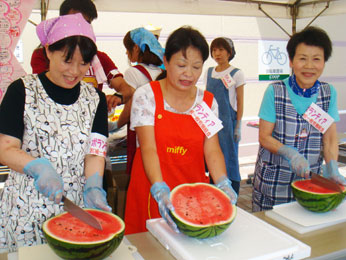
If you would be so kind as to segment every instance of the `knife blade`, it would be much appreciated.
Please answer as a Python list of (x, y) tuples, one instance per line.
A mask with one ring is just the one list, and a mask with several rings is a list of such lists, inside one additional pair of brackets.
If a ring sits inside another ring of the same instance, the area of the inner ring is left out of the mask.
[(62, 201), (64, 204), (64, 210), (68, 211), (70, 214), (79, 219), (85, 223), (99, 230), (102, 230), (102, 227), (98, 220), (93, 216), (89, 213), (78, 206), (64, 196), (62, 197)]
[(340, 186), (336, 183), (315, 173), (311, 172), (310, 171), (311, 175), (311, 179), (312, 183), (313, 183), (322, 187), (338, 192), (342, 193), (343, 191)]

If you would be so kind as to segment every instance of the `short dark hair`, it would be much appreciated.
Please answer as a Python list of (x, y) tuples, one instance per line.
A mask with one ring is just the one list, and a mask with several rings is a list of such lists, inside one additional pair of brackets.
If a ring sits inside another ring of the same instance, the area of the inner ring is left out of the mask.
[(97, 51), (97, 47), (95, 43), (89, 38), (84, 36), (70, 36), (56, 42), (48, 46), (48, 50), (51, 52), (63, 50), (65, 49), (66, 53), (65, 61), (67, 61), (71, 59), (77, 46), (79, 47), (81, 54), (82, 57), (84, 62), (87, 63), (91, 62), (94, 56), (96, 55)]
[(82, 13), (82, 15), (86, 16), (92, 21), (96, 19), (98, 15), (97, 14), (97, 10), (95, 4), (90, 0), (65, 0), (60, 6), (59, 16), (60, 15), (66, 15), (72, 10)]
[(208, 59), (209, 53), (209, 49), (208, 44), (204, 36), (197, 30), (189, 26), (184, 26), (179, 28), (172, 33), (170, 35), (167, 40), (166, 44), (165, 53), (166, 60), (169, 61), (174, 54), (182, 50), (184, 56), (186, 55), (186, 51), (189, 47), (193, 47), (200, 51), (204, 63)]
[[(158, 66), (162, 65), (162, 61), (161, 60), (156, 54), (152, 53), (147, 45), (146, 46), (145, 51), (140, 50), (139, 56), (140, 60), (140, 62), (148, 65), (151, 64)], [(128, 52), (132, 52), (133, 48), (134, 48), (135, 44), (131, 37), (130, 32), (132, 31), (128, 31), (123, 39), (123, 43)]]
[(290, 39), (287, 44), (286, 48), (289, 55), (290, 60), (293, 61), (296, 51), (297, 46), (301, 43), (303, 43), (309, 46), (314, 46), (321, 47), (324, 51), (324, 58), (327, 62), (331, 55), (332, 51), (332, 43), (327, 33), (322, 29), (317, 27), (311, 26), (310, 26), (297, 33), (294, 34)]
[(234, 53), (231, 48), (229, 43), (222, 37), (218, 37), (220, 38), (216, 38), (211, 42), (210, 49), (210, 54), (213, 59), (212, 52), (212, 50), (215, 48), (224, 48), (230, 55), (228, 59), (228, 61), (232, 60), (234, 56)]

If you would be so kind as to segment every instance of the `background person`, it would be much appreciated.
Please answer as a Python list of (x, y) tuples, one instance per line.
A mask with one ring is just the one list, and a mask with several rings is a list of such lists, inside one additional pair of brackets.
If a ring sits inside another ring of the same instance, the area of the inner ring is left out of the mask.
[[(182, 27), (173, 32), (168, 38), (165, 49), (164, 64), (167, 70), (166, 77), (159, 81), (154, 81), (136, 90), (133, 98), (131, 112), (131, 129), (135, 129), (139, 143), (135, 156), (127, 196), (125, 216), (126, 232), (128, 234), (146, 231), (146, 219), (163, 216), (175, 231), (176, 227), (168, 215), (168, 210), (174, 210), (169, 199), (170, 189), (182, 183), (202, 182), (209, 183), (209, 178), (206, 174), (204, 160), (205, 159), (211, 175), (217, 186), (224, 190), (231, 197), (232, 203), (236, 202), (237, 197), (226, 174), (224, 158), (218, 142), (218, 135), (214, 135), (208, 139), (189, 113), (196, 105), (204, 103), (217, 115), (217, 103), (210, 92), (204, 91), (196, 87), (196, 83), (200, 76), (203, 68), (203, 63), (209, 56), (208, 45), (204, 37), (197, 31), (189, 27)], [(174, 147), (181, 147), (181, 153), (171, 152)]]
[[(105, 52), (97, 51), (97, 55), (92, 62), (90, 67), (83, 79), (86, 82), (101, 90), (102, 90), (104, 82), (107, 82), (110, 88), (114, 89), (118, 92), (113, 95), (106, 95), (109, 112), (116, 106), (126, 102), (133, 94), (132, 89), (127, 85), (118, 69), (114, 63)], [(95, 4), (90, 0), (66, 0), (61, 3), (59, 15), (63, 15), (81, 13), (86, 20), (91, 24), (97, 17), (97, 10)], [(31, 61), (32, 72), (38, 74), (48, 70), (49, 62), (42, 47), (38, 47), (32, 54)]]
[[(135, 90), (151, 81), (155, 80), (156, 78), (162, 71), (159, 67), (163, 62), (164, 51), (157, 39), (151, 32), (143, 28), (137, 28), (130, 31), (124, 37), (123, 41), (129, 61), (132, 63), (137, 63), (137, 65), (131, 67), (126, 70), (124, 74), (125, 81)], [(134, 156), (136, 149), (136, 132), (129, 129), (130, 115), (132, 100), (131, 98), (125, 105), (123, 110), (119, 117), (118, 121), (109, 123), (109, 129), (111, 132), (122, 127), (126, 124), (128, 124), (127, 135), (127, 165), (126, 172), (130, 175)]]
[(91, 61), (96, 54), (95, 36), (89, 23), (85, 21), (81, 14), (62, 16), (44, 21), (37, 26), (37, 34), (46, 51), (49, 62), (49, 70), (40, 74), (27, 75), (15, 81), (9, 86), (0, 108), (0, 162), (11, 169), (0, 197), (0, 252), (8, 251), (13, 253), (18, 247), (46, 243), (40, 227), (45, 220), (64, 211), (61, 199), (63, 194), (77, 205), (111, 211), (106, 201), (106, 194), (102, 187), (102, 177), (104, 170), (108, 131), (107, 126), (107, 107), (105, 95), (97, 89), (81, 81), (89, 67)]
[(230, 62), (236, 54), (233, 42), (230, 38), (220, 37), (213, 40), (210, 46), (211, 57), (217, 62), (217, 67), (209, 67), (207, 74), (207, 84), (206, 89), (212, 93), (217, 101), (219, 108), (219, 117), (222, 121), (223, 127), (218, 133), (220, 145), (225, 158), (227, 173), (228, 178), (232, 181), (232, 187), (239, 195), (240, 183), (241, 179), (239, 169), (239, 157), (238, 153), (239, 149), (239, 142), (241, 139), (241, 122), (243, 114), (244, 94), (244, 90), (245, 80), (243, 72), (239, 69), (231, 65)]
[[(268, 210), (279, 204), (293, 201), (293, 196), (290, 185), (295, 179), (309, 178), (310, 172), (320, 173), (323, 158), (320, 153), (323, 149), (323, 154), (326, 164), (323, 169), (323, 175), (341, 184), (346, 185), (346, 179), (339, 173), (337, 164), (338, 152), (338, 143), (336, 126), (335, 122), (339, 121), (337, 106), (337, 93), (332, 85), (318, 80), (324, 69), (326, 61), (330, 58), (332, 51), (332, 44), (326, 32), (319, 28), (309, 27), (293, 35), (286, 45), (293, 74), (289, 78), (269, 85), (264, 95), (259, 114), (260, 119), (259, 130), (259, 138), (260, 146), (255, 168), (253, 196), (253, 211)], [(324, 134), (302, 117), (307, 110), (314, 103), (335, 120)]]

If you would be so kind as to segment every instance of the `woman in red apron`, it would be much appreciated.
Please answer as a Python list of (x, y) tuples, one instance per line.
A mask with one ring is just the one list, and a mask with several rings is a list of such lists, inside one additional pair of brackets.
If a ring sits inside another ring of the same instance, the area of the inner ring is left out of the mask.
[(210, 174), (217, 186), (224, 190), (231, 198), (232, 203), (236, 203), (237, 195), (233, 190), (226, 174), (224, 158), (220, 148), (217, 135), (207, 138), (202, 130), (192, 117), (190, 111), (200, 104), (206, 104), (217, 116), (217, 104), (211, 93), (199, 89), (195, 85), (201, 74), (203, 65), (209, 54), (208, 45), (204, 37), (197, 31), (189, 27), (182, 27), (173, 32), (167, 40), (164, 61), (167, 72), (160, 81), (155, 81), (140, 88), (134, 93), (131, 111), (131, 129), (135, 129), (138, 138), (139, 146), (136, 150), (127, 197), (125, 216), (126, 234), (146, 231), (146, 219), (163, 217), (174, 230), (176, 228), (168, 215), (168, 209), (174, 209), (168, 197), (171, 189), (182, 183), (202, 182), (209, 183), (209, 177), (205, 172), (204, 160), (206, 161)]

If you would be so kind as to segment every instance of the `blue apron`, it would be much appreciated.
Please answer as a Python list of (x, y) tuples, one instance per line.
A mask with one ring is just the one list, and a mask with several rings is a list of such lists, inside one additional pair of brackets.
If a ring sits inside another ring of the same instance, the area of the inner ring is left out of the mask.
[[(294, 147), (308, 160), (311, 170), (316, 173), (319, 173), (323, 159), (319, 152), (322, 150), (322, 134), (305, 120), (302, 116), (298, 114), (291, 101), (287, 90), (287, 86), (282, 82), (273, 83), (276, 115), (276, 121), (272, 136), (285, 145)], [(254, 185), (253, 194), (253, 211), (259, 211), (272, 209), (274, 205), (290, 202), (294, 200), (290, 185), (295, 180), (302, 178), (292, 173), (288, 161), (284, 159), (279, 155), (271, 153), (260, 145), (255, 168)], [(319, 107), (328, 112), (331, 94), (329, 84), (321, 82), (321, 85), (316, 103)]]
[[(212, 72), (213, 68), (212, 67), (208, 69), (207, 85), (206, 89), (211, 92), (214, 96), (218, 104), (219, 114), (219, 118), (222, 122), (224, 128), (218, 132), (219, 142), (223, 153), (225, 158), (226, 167), (228, 178), (233, 181), (240, 181), (239, 163), (238, 156), (238, 146), (239, 142), (234, 142), (234, 132), (237, 120), (237, 113), (232, 107), (229, 100), (229, 91), (224, 85), (221, 79), (216, 79), (211, 77)], [(232, 77), (239, 69), (235, 68), (229, 73)]]

